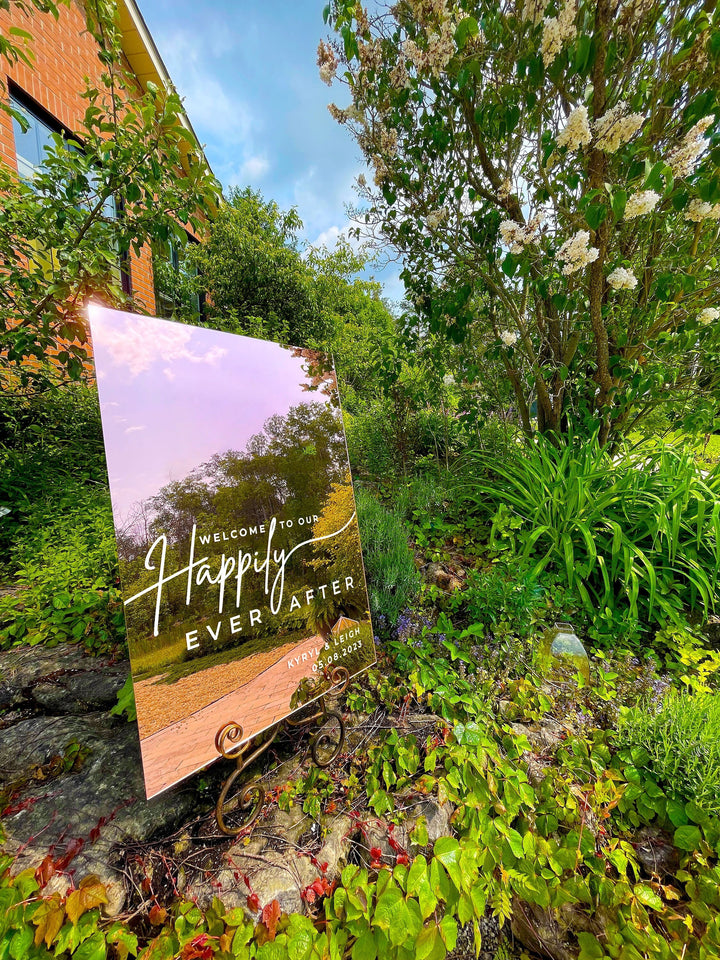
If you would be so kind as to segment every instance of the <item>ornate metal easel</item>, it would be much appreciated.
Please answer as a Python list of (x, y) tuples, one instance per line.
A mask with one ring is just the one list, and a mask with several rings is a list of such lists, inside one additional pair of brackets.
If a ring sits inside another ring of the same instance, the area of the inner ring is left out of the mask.
[[(216, 734), (215, 745), (220, 756), (236, 762), (236, 768), (225, 780), (216, 805), (216, 819), (220, 830), (227, 835), (236, 836), (253, 825), (259, 814), (265, 800), (265, 790), (257, 778), (242, 786), (237, 792), (233, 792), (233, 787), (245, 770), (269, 748), (283, 728), (298, 730), (318, 722), (318, 728), (310, 740), (310, 749), (313, 761), (320, 768), (329, 766), (342, 750), (345, 738), (345, 724), (339, 712), (327, 709), (326, 696), (343, 694), (349, 682), (349, 672), (345, 666), (336, 666), (331, 669), (327, 667), (319, 679), (310, 679), (309, 690), (310, 696), (325, 682), (331, 685), (320, 696), (319, 701), (306, 704), (310, 710), (316, 707), (315, 711), (304, 715), (302, 707), (292, 716), (276, 723), (258, 735), (243, 742), (243, 727), (232, 721), (225, 724)], [(240, 812), (240, 825), (228, 825), (227, 816)], [(337, 723), (337, 742), (330, 732), (328, 723)]]

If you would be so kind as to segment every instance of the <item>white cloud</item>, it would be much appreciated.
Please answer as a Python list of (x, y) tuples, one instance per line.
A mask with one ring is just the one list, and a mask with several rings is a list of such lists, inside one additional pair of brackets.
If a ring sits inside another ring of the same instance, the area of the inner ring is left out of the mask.
[(169, 368), (164, 368), (163, 373), (167, 379), (171, 382), (175, 380), (176, 376), (175, 372), (174, 372)]
[(113, 316), (101, 312), (93, 320), (93, 333), (96, 344), (107, 350), (115, 366), (125, 366), (133, 378), (146, 371), (156, 362), (168, 364), (164, 369), (166, 375), (171, 363), (184, 360), (193, 363), (215, 364), (228, 352), (223, 348), (214, 346), (203, 352), (192, 352), (190, 345), (198, 331), (191, 327), (152, 318), (126, 316), (122, 328)]
[(239, 169), (235, 172), (230, 174), (228, 181), (228, 185), (233, 186), (244, 186), (259, 182), (270, 169), (270, 164), (265, 153), (250, 156), (245, 159)]
[(135, 425), (137, 426), (132, 426), (125, 429), (124, 434), (131, 434), (137, 432), (143, 431), (146, 429), (146, 425)]

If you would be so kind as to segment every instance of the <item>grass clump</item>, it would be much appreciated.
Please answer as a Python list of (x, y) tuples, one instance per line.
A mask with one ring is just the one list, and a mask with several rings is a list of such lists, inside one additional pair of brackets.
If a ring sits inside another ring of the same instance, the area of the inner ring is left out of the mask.
[(370, 598), (371, 612), (390, 624), (394, 624), (400, 613), (409, 606), (420, 589), (421, 579), (415, 565), (404, 526), (397, 513), (384, 507), (367, 491), (359, 489), (356, 495), (357, 511), (363, 546), (363, 554)]
[(716, 692), (696, 694), (671, 691), (657, 710), (649, 709), (647, 704), (627, 710), (619, 723), (619, 740), (624, 747), (640, 747), (644, 753), (644, 764), (675, 800), (694, 803), (709, 815), (720, 815), (720, 695)]
[(624, 610), (648, 624), (684, 623), (687, 610), (698, 610), (706, 617), (717, 604), (720, 582), (720, 468), (705, 475), (687, 449), (659, 443), (607, 453), (596, 439), (537, 438), (531, 445), (509, 451), (502, 462), (479, 453), (468, 458), (460, 489), (471, 509), (494, 521), (492, 543), (498, 541), (498, 524), (511, 529), (508, 546), (522, 558), (531, 561), (534, 577), (546, 569), (563, 579), (591, 619)]

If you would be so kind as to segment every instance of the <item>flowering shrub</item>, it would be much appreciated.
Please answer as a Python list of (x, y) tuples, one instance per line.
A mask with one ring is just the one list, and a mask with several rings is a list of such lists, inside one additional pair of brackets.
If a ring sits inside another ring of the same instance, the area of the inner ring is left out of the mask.
[[(332, 44), (321, 44), (319, 62), (323, 80), (343, 86), (350, 106), (329, 109), (356, 139), (374, 172), (374, 182), (357, 181), (369, 234), (396, 248), (406, 262), (403, 277), (416, 307), (405, 322), (420, 333), (441, 333), (454, 343), (464, 343), (478, 365), (490, 363), (512, 392), (511, 408), (525, 432), (597, 431), (601, 444), (629, 430), (661, 402), (699, 429), (709, 430), (718, 410), (714, 397), (720, 381), (720, 325), (704, 310), (714, 288), (716, 221), (720, 213), (719, 143), (720, 9), (684, 4), (680, 10), (647, 0), (619, 3), (597, 0), (412, 0), (369, 15), (357, 0), (342, 0), (326, 7), (325, 18), (336, 34)], [(469, 375), (481, 390), (487, 383), (469, 363)]]

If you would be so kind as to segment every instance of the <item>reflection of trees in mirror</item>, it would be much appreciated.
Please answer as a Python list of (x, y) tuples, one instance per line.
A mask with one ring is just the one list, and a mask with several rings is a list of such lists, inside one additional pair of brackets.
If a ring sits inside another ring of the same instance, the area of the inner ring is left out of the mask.
[(305, 359), (304, 369), (311, 383), (303, 385), (303, 389), (309, 392), (320, 390), (323, 394), (330, 398), (330, 403), (338, 406), (337, 379), (330, 357), (325, 353), (320, 351), (297, 347), (292, 349), (292, 356)]
[[(353, 491), (343, 461), (345, 452), (339, 415), (328, 403), (313, 402), (293, 406), (286, 415), (270, 416), (260, 432), (251, 437), (242, 451), (227, 450), (191, 471), (184, 480), (171, 482), (140, 505), (118, 539), (125, 592), (133, 595), (157, 583), (158, 571), (146, 569), (145, 558), (153, 542), (163, 533), (168, 538), (165, 571), (179, 570), (188, 563), (194, 526), (197, 530), (195, 548), (217, 554), (254, 553), (262, 560), (267, 549), (269, 522), (277, 518), (271, 550), (290, 550), (301, 542), (340, 531), (354, 513)], [(342, 614), (365, 614), (367, 604), (363, 588), (359, 538), (355, 523), (339, 536), (291, 555), (285, 568), (285, 598), (297, 593), (302, 607), (291, 610), (286, 599), (276, 615), (270, 611), (264, 576), (249, 571), (242, 581), (242, 610), (260, 609), (261, 621), (251, 626), (244, 617), (240, 632), (204, 630), (208, 612), (219, 607), (220, 584), (205, 583), (187, 603), (187, 577), (179, 577), (164, 586), (160, 610), (161, 636), (151, 636), (157, 593), (152, 590), (125, 607), (135, 668), (146, 676), (165, 671), (173, 664), (194, 662), (196, 669), (234, 659), (240, 646), (243, 654), (269, 649), (326, 629)], [(338, 594), (326, 588), (308, 603), (308, 588), (352, 576), (353, 588)], [(198, 650), (186, 650), (185, 632), (198, 627), (207, 634)], [(226, 615), (236, 614), (234, 591), (226, 591)], [(234, 539), (222, 539), (229, 530), (237, 531)], [(296, 520), (291, 530), (280, 525), (289, 520)], [(210, 538), (201, 546), (200, 536)]]

